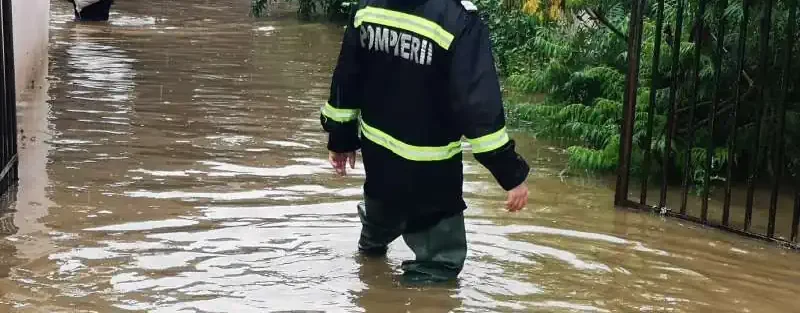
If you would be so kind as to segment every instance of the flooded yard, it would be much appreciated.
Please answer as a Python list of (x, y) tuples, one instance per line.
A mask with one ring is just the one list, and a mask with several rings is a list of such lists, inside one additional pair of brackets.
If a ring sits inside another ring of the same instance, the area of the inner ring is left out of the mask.
[(21, 183), (9, 203), (16, 211), (5, 215), (0, 242), (0, 312), (271, 312), (284, 311), (369, 312), (779, 312), (800, 312), (800, 254), (771, 245), (675, 220), (613, 208), (613, 179), (589, 176), (559, 177), (566, 160), (560, 149), (520, 132), (512, 134), (534, 169), (530, 179), (531, 199), (527, 209), (515, 215), (503, 211), (505, 196), (487, 170), (465, 154), (469, 255), (461, 280), (455, 285), (421, 288), (406, 288), (394, 282), (401, 261), (413, 255), (400, 240), (393, 245), (386, 261), (361, 259), (355, 252), (360, 225), (355, 208), (361, 197), (363, 173), (361, 163), (350, 177), (336, 177), (326, 160), (325, 139), (317, 113), (325, 100), (342, 33), (340, 26), (298, 22), (291, 12), (256, 21), (248, 17), (248, 0), (118, 1), (109, 24), (76, 24), (68, 2), (52, 1), (50, 60), (46, 86), (20, 108)]

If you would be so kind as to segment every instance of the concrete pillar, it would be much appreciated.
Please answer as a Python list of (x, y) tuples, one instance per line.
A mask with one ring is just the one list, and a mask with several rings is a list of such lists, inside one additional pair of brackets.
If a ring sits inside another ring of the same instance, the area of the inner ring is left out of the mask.
[(16, 79), (16, 88), (19, 102), (29, 95), (33, 88), (41, 88), (43, 82), (37, 82), (36, 78), (43, 76), (40, 72), (45, 71), (48, 57), (48, 39), (50, 0), (12, 0)]
[(20, 229), (20, 233), (30, 233), (40, 231), (46, 231), (46, 227), (38, 220), (47, 214), (47, 210), (52, 204), (48, 199), (46, 189), (48, 185), (47, 160), (50, 148), (47, 142), (51, 134), (48, 117), (50, 112), (47, 96), (48, 51), (49, 37), (50, 0), (12, 0), (13, 25), (14, 37), (15, 73), (17, 96), (18, 145), (20, 178), (17, 195), (15, 223)]

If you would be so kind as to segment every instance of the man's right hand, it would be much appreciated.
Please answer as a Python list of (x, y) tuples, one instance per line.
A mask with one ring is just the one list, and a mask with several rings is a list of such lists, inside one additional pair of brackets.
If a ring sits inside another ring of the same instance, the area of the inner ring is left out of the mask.
[(506, 203), (507, 210), (510, 212), (516, 212), (521, 210), (527, 205), (529, 192), (528, 191), (527, 182), (524, 182), (508, 192), (508, 199)]
[(356, 156), (355, 152), (338, 153), (329, 151), (329, 162), (333, 167), (336, 173), (343, 176), (346, 175), (346, 169), (349, 162), (350, 168), (355, 168)]

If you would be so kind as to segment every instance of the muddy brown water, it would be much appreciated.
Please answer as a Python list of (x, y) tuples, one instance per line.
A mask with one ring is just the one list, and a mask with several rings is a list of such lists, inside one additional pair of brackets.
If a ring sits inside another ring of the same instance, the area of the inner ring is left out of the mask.
[(341, 27), (298, 23), (290, 12), (255, 22), (247, 17), (248, 1), (118, 1), (109, 24), (75, 24), (65, 3), (53, 0), (49, 73), (44, 88), (26, 98), (20, 109), (22, 180), (10, 203), (17, 212), (4, 214), (0, 252), (0, 312), (237, 312), (310, 311), (347, 312), (800, 312), (800, 255), (775, 246), (657, 216), (613, 209), (611, 179), (590, 176), (558, 177), (565, 161), (561, 150), (521, 133), (513, 134), (535, 170), (530, 179), (531, 205), (518, 215), (502, 211), (504, 195), (488, 173), (467, 154), (465, 182), (470, 252), (464, 273), (456, 285), (414, 289), (395, 284), (399, 263), (412, 254), (400, 241), (392, 246), (387, 262), (360, 259), (354, 252), (359, 227), (355, 206), (360, 197), (363, 172), (359, 167), (351, 177), (336, 178), (325, 161), (324, 141), (316, 114), (327, 96), (330, 73), (338, 51)]

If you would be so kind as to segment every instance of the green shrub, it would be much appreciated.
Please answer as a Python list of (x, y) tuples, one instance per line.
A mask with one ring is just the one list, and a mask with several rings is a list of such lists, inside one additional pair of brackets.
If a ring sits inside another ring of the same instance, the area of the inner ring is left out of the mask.
[[(563, 140), (570, 145), (567, 150), (571, 167), (613, 172), (617, 166), (622, 105), (627, 63), (627, 32), (631, 3), (606, 0), (525, 0), (521, 2), (476, 0), (492, 32), (493, 45), (500, 71), (506, 78), (506, 86), (516, 92), (543, 94), (542, 103), (510, 103), (507, 108), (510, 119), (545, 138)], [(757, 91), (759, 86), (764, 86), (769, 100), (778, 100), (779, 73), (783, 72), (778, 61), (784, 53), (782, 45), (773, 44), (767, 77), (758, 77), (758, 19), (762, 3), (758, 3), (751, 9), (746, 50), (746, 78), (736, 131), (734, 159), (728, 160), (727, 142), (731, 139), (729, 112), (734, 102), (737, 77), (735, 52), (742, 13), (742, 1), (730, 1), (724, 8), (721, 1), (709, 2), (704, 20), (710, 30), (702, 33), (704, 40), (700, 50), (696, 109), (692, 125), (698, 130), (689, 133), (688, 109), (694, 89), (691, 83), (694, 79), (693, 62), (695, 51), (694, 17), (698, 9), (696, 0), (688, 1), (685, 11), (677, 69), (672, 68), (672, 39), (678, 1), (667, 0), (664, 7), (664, 32), (661, 37), (659, 64), (652, 64), (656, 46), (656, 1), (649, 1), (645, 12), (638, 98), (633, 138), (634, 146), (632, 168), (637, 175), (643, 169), (639, 167), (646, 151), (650, 151), (654, 162), (648, 174), (658, 174), (665, 162), (672, 178), (685, 173), (688, 155), (690, 180), (701, 186), (707, 170), (714, 179), (719, 179), (729, 166), (736, 164), (739, 173), (753, 165), (748, 162), (754, 153), (756, 112), (765, 106)], [(797, 95), (791, 92), (788, 96), (786, 151), (791, 174), (798, 172), (800, 148), (792, 143), (798, 142), (800, 115), (796, 107)], [(719, 25), (719, 14), (725, 12), (727, 34), (722, 38), (726, 53), (722, 61), (720, 100), (716, 113), (709, 110), (716, 83), (713, 52), (717, 44), (716, 31)], [(669, 109), (670, 84), (673, 79), (680, 82), (677, 95), (679, 113), (670, 157), (664, 160), (666, 115)], [(784, 1), (775, 7), (771, 37), (774, 42), (783, 42), (788, 16)], [(649, 145), (646, 136), (653, 72), (656, 68), (662, 75), (654, 91), (653, 138)], [(775, 137), (776, 109), (767, 110), (761, 144)], [(771, 170), (769, 151), (764, 150), (762, 162), (754, 165), (763, 173)], [(706, 152), (710, 142), (715, 146), (710, 167), (706, 167)], [(713, 134), (706, 129), (711, 115), (716, 115), (717, 125)], [(790, 73), (800, 70), (798, 63), (794, 61)], [(795, 45), (793, 54), (797, 55), (800, 45)]]

